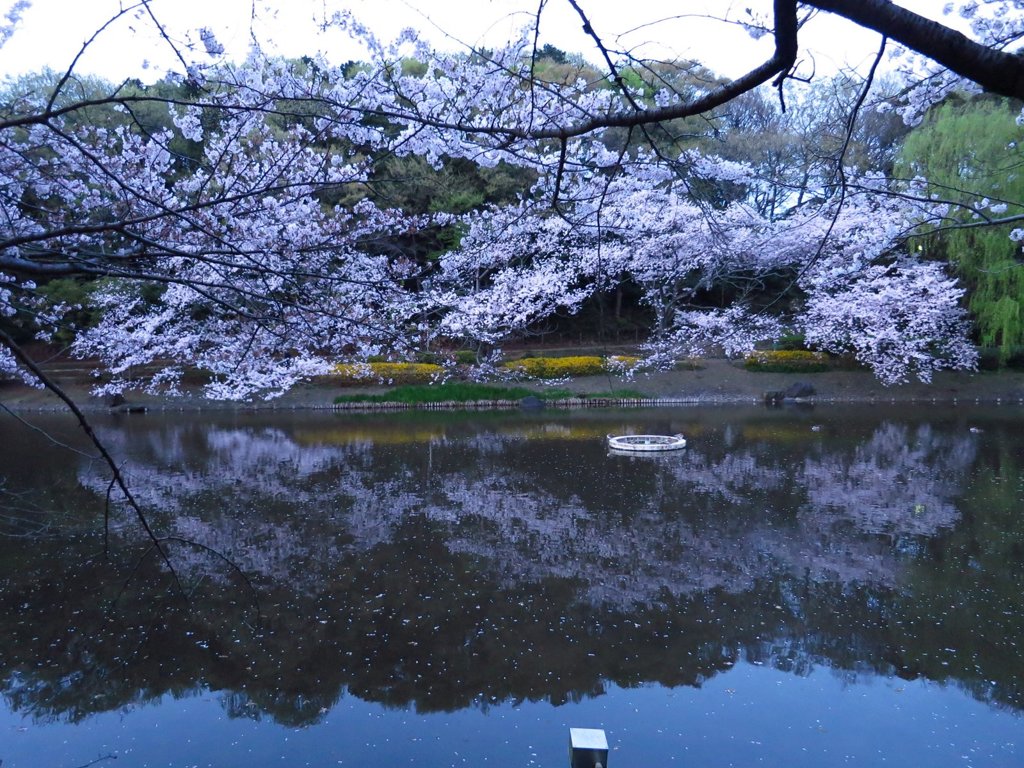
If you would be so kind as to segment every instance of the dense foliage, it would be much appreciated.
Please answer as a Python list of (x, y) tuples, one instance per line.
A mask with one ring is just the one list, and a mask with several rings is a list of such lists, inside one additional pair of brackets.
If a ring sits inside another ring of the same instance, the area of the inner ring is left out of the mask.
[(925, 242), (941, 249), (970, 287), (969, 306), (976, 320), (979, 342), (986, 347), (999, 347), (1003, 361), (1024, 344), (1024, 275), (1019, 238), (1010, 237), (1015, 227), (1012, 223), (975, 226), (1012, 209), (1019, 214), (1024, 196), (1024, 149), (1020, 145), (1021, 129), (1012, 119), (1016, 111), (1006, 101), (982, 100), (951, 100), (933, 109), (925, 123), (908, 137), (902, 152), (906, 173), (926, 177), (933, 193), (956, 204), (945, 227), (932, 234)]

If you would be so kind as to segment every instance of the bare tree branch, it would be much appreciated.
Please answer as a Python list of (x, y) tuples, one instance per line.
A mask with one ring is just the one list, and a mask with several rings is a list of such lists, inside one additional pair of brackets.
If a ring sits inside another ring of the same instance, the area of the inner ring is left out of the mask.
[(940, 23), (914, 13), (888, 0), (806, 0), (805, 4), (838, 15), (858, 25), (875, 31), (933, 60), (952, 71), (979, 84), (988, 91), (1010, 97), (1024, 99), (1024, 56), (979, 43)]
[(76, 418), (81, 428), (107, 465), (118, 488), (135, 513), (136, 517), (172, 575), (180, 591), (184, 595), (184, 590), (177, 573), (166, 551), (161, 544), (161, 538), (156, 535), (144, 513), (128, 487), (120, 468), (103, 443), (96, 434), (91, 423), (77, 404), (51, 377), (47, 375), (7, 332), (0, 328), (0, 341), (25, 368), (64, 403)]

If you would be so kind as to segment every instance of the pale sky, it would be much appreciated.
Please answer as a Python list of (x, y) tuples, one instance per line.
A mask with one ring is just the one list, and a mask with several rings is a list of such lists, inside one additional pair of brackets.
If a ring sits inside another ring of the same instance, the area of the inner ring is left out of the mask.
[[(171, 38), (178, 44), (194, 43), (198, 60), (206, 60), (198, 31), (209, 27), (232, 59), (243, 59), (254, 36), (266, 52), (294, 56), (323, 52), (332, 63), (361, 58), (363, 53), (339, 32), (321, 33), (318, 25), (337, 10), (348, 10), (386, 42), (406, 27), (413, 27), (439, 47), (453, 49), (461, 43), (497, 47), (510, 38), (514, 29), (531, 24), (540, 0), (152, 0), (150, 7)], [(748, 8), (771, 6), (761, 0), (582, 0), (594, 26), (610, 47), (634, 47), (660, 57), (697, 58), (721, 75), (738, 76), (770, 55), (770, 38), (756, 42), (739, 26), (698, 18), (709, 10), (739, 19)], [(0, 77), (51, 67), (66, 70), (85, 41), (132, 0), (31, 0), (31, 5), (0, 51)], [(76, 69), (117, 81), (130, 76), (153, 82), (169, 69), (182, 70), (148, 14), (138, 9), (113, 23), (91, 44)], [(823, 13), (801, 34), (805, 45), (812, 48), (818, 74), (834, 72), (839, 66), (866, 64), (878, 46), (879, 36)], [(581, 22), (566, 0), (549, 0), (542, 19), (541, 40), (597, 61), (595, 46), (581, 31)], [(936, 18), (941, 14), (942, 0), (908, 0), (902, 4)], [(0, 0), (0, 15), (15, 5), (14, 0)], [(680, 17), (654, 25), (647, 23), (673, 16)]]

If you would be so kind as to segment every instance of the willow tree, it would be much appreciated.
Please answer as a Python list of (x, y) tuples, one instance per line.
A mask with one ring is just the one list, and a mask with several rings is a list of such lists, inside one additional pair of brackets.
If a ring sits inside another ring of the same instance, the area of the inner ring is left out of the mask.
[(988, 98), (949, 101), (931, 110), (925, 122), (906, 139), (901, 164), (905, 173), (927, 177), (932, 194), (950, 203), (949, 215), (925, 240), (954, 264), (969, 288), (969, 307), (974, 316), (981, 346), (998, 347), (1000, 362), (1005, 363), (1016, 348), (1024, 347), (1024, 266), (1013, 223), (990, 224), (990, 218), (1024, 213), (1024, 149), (1020, 145), (1024, 130), (1011, 118), (1020, 111), (1020, 104)]

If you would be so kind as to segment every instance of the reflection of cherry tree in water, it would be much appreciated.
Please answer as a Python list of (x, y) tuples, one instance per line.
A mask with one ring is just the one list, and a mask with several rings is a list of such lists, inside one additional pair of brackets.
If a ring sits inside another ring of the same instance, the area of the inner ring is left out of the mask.
[(897, 536), (934, 535), (939, 529), (953, 526), (959, 515), (954, 500), (959, 494), (964, 473), (976, 457), (976, 441), (970, 433), (954, 436), (939, 434), (927, 424), (913, 430), (903, 425), (888, 423), (878, 429), (868, 442), (857, 447), (851, 460), (844, 462), (829, 454), (807, 461), (802, 474), (809, 494), (809, 506), (819, 515), (833, 514), (836, 520), (852, 521), (859, 531)]
[[(525, 441), (514, 431), (458, 438), (435, 436), (424, 444), (378, 447), (360, 439), (344, 445), (298, 443), (281, 429), (212, 429), (191, 433), (184, 426), (138, 437), (114, 430), (102, 435), (124, 455), (132, 455), (131, 480), (146, 508), (158, 510), (174, 534), (229, 554), (245, 570), (273, 581), (287, 579), (293, 588), (318, 590), (323, 564), (348, 552), (351, 557), (388, 542), (411, 516), (422, 516), (443, 531), (448, 551), (472, 556), (506, 586), (549, 578), (574, 579), (592, 604), (651, 604), (662, 594), (683, 595), (719, 588), (738, 594), (776, 572), (810, 573), (821, 579), (894, 585), (896, 537), (928, 536), (956, 523), (959, 485), (975, 457), (975, 437), (886, 423), (866, 440), (846, 450), (820, 450), (800, 460), (756, 444), (716, 453), (696, 446), (676, 461), (644, 462), (543, 448), (560, 441)], [(204, 569), (202, 552), (181, 553), (183, 569)], [(83, 483), (99, 491), (104, 481), (92, 466), (82, 474)]]
[[(314, 574), (306, 561), (323, 562), (340, 554), (334, 538), (311, 536), (305, 524), (331, 515), (348, 500), (337, 478), (338, 465), (353, 466), (348, 482), (358, 483), (359, 466), (371, 463), (370, 444), (363, 443), (340, 448), (299, 445), (282, 430), (274, 428), (242, 429), (184, 426), (138, 434), (116, 429), (101, 429), (102, 437), (117, 455), (132, 455), (129, 473), (140, 503), (148, 510), (170, 519), (167, 530), (176, 536), (228, 555), (245, 572), (278, 581), (303, 582)], [(183, 572), (212, 579), (227, 576), (204, 551), (188, 547), (175, 548), (175, 565)], [(101, 468), (89, 464), (82, 474), (82, 483), (100, 493), (105, 486)], [(135, 534), (133, 530), (122, 531), (129, 542)]]
[(841, 583), (866, 582), (894, 586), (899, 568), (896, 558), (900, 544), (912, 538), (932, 536), (955, 525), (960, 516), (957, 505), (966, 473), (976, 459), (977, 441), (970, 435), (939, 434), (926, 424), (913, 430), (906, 426), (886, 422), (867, 441), (856, 446), (850, 455), (824, 452), (806, 459), (798, 471), (796, 481), (808, 496), (798, 513), (801, 536), (795, 540), (776, 531), (765, 534), (781, 557), (794, 571)]
[[(171, 552), (195, 600), (187, 610), (167, 604), (152, 557), (122, 595), (123, 575), (88, 558), (68, 584), (31, 576), (32, 585), (10, 590), (12, 624), (6, 669), (24, 669), (27, 682), (5, 686), (18, 708), (41, 716), (78, 717), (173, 691), (223, 690), (232, 716), (269, 716), (286, 723), (312, 723), (346, 691), (361, 698), (431, 711), (526, 699), (564, 701), (600, 693), (608, 682), (696, 685), (746, 657), (801, 674), (816, 666), (869, 674), (923, 674), (905, 662), (907, 645), (927, 659), (944, 638), (892, 636), (891, 620), (907, 569), (918, 566), (892, 532), (904, 495), (886, 502), (888, 475), (858, 498), (884, 510), (873, 524), (858, 503), (840, 504), (844, 488), (873, 481), (869, 466), (886, 466), (918, 483), (915, 495), (940, 513), (918, 515), (912, 539), (933, 536), (947, 525), (975, 456), (976, 435), (887, 424), (837, 442), (806, 436), (794, 442), (708, 435), (699, 447), (669, 460), (644, 461), (606, 455), (602, 442), (514, 424), (469, 435), (447, 426), (370, 441), (363, 429), (217, 425), (201, 429), (180, 424), (103, 433), (119, 454), (139, 457), (128, 468), (133, 483), (161, 526), (229, 553), (260, 588), (262, 613), (256, 625), (248, 601), (219, 561), (182, 548)], [(1013, 673), (1006, 692), (977, 694), (973, 672), (960, 667), (943, 675), (983, 699), (1015, 703)], [(89, 639), (58, 646), (44, 676), (30, 665), (45, 645), (62, 636)], [(105, 491), (102, 469), (83, 463), (77, 476), (93, 493)], [(97, 583), (118, 609), (110, 616), (96, 600)], [(62, 625), (43, 633), (34, 627), (56, 620)]]

